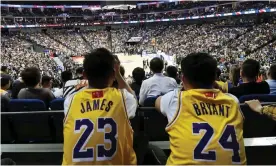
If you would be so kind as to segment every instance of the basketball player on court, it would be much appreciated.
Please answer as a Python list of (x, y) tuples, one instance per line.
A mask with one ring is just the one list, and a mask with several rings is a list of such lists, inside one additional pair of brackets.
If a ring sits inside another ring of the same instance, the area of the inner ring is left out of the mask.
[(166, 129), (170, 137), (170, 145), (171, 153), (167, 161), (168, 165), (177, 164), (175, 165), (198, 164), (202, 165), (209, 164), (221, 165), (240, 164), (246, 164), (246, 159), (243, 138), (243, 116), (240, 110), (238, 100), (232, 95), (223, 93), (219, 90), (212, 87), (216, 79), (216, 74), (217, 64), (215, 59), (206, 53), (195, 53), (189, 55), (182, 60), (181, 65), (181, 69), (183, 74), (182, 79), (183, 84), (186, 91), (179, 91), (177, 90), (170, 92), (163, 96), (158, 98), (156, 102), (156, 108), (167, 117), (169, 122)]
[[(136, 156), (133, 147), (133, 132), (128, 118), (134, 117), (137, 106), (137, 102), (133, 94), (134, 93), (122, 77), (119, 71), (120, 66), (115, 59), (111, 52), (103, 48), (99, 48), (86, 55), (84, 61), (84, 75), (88, 81), (88, 87), (81, 90), (67, 97), (64, 105), (65, 109), (64, 130), (64, 146), (63, 165), (90, 165), (94, 164), (99, 165), (125, 165), (136, 164)], [(117, 80), (120, 90), (111, 87), (115, 79)]]

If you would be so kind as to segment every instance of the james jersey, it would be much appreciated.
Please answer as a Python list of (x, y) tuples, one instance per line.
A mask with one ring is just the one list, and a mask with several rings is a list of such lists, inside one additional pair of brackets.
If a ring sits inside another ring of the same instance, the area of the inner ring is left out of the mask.
[(64, 146), (63, 165), (72, 165), (74, 164), (79, 165), (83, 164), (88, 165), (94, 164), (99, 165), (104, 165), (108, 164), (113, 165), (128, 165), (137, 163), (135, 153), (133, 149), (133, 132), (125, 108), (123, 92), (114, 88), (107, 88), (102, 90), (90, 89), (85, 89), (75, 94), (71, 102), (66, 116), (64, 122)]
[(195, 89), (184, 91), (179, 93), (179, 108), (173, 121), (168, 125), (166, 129), (170, 137), (170, 145), (171, 153), (167, 162), (168, 165), (175, 164), (179, 165), (186, 164), (198, 164), (202, 165), (209, 164), (213, 164), (217, 165), (224, 164), (230, 165), (231, 164), (246, 164), (246, 159), (243, 138), (243, 116), (240, 111), (238, 102), (232, 97), (221, 92), (221, 91), (214, 89)]

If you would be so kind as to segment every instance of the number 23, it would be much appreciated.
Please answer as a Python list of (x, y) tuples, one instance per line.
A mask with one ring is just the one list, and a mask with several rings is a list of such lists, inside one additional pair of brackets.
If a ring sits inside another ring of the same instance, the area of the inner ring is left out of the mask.
[[(104, 134), (104, 142), (106, 143), (110, 143), (110, 148), (108, 149), (105, 148), (104, 144), (98, 144), (97, 146), (97, 150), (96, 161), (100, 161), (109, 160), (115, 155), (117, 148), (117, 125), (115, 121), (111, 118), (98, 118), (97, 123), (97, 132), (103, 132)], [(90, 161), (94, 161), (94, 149), (93, 147), (89, 147), (85, 148), (88, 142), (92, 136), (94, 132), (94, 123), (89, 119), (81, 119), (75, 121), (75, 133), (80, 133), (82, 128), (85, 128), (84, 132), (83, 132), (75, 146), (73, 150), (73, 161), (75, 162)], [(110, 128), (110, 132), (105, 132), (105, 128)]]

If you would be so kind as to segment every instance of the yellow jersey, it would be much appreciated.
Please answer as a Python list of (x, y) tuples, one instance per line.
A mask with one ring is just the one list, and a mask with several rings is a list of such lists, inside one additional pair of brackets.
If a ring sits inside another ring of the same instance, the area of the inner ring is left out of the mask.
[(124, 101), (125, 99), (122, 91), (112, 88), (107, 88), (105, 89), (85, 89), (74, 94), (72, 99), (66, 116), (64, 120), (64, 144), (63, 165), (119, 165), (130, 165), (137, 164), (136, 155), (133, 149), (133, 131), (128, 118)]
[(183, 91), (179, 93), (178, 101), (179, 105), (178, 111), (171, 123), (167, 126), (166, 130), (170, 137), (170, 145), (171, 153), (167, 161), (167, 165), (186, 165), (195, 164), (200, 165), (211, 164), (220, 165), (228, 164), (226, 165), (235, 164), (246, 164), (246, 158), (243, 137), (243, 116), (240, 110), (238, 102), (232, 97), (223, 93), (217, 89), (193, 89), (191, 90)]
[(8, 92), (2, 89), (0, 89), (0, 94), (3, 95), (1, 94), (6, 94)]
[(223, 91), (223, 92), (227, 93), (228, 91), (228, 82), (218, 81), (215, 82), (220, 86)]

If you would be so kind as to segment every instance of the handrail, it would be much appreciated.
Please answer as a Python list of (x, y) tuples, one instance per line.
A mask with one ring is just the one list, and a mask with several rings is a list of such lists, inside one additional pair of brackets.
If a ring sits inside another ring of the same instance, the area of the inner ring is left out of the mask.
[[(61, 110), (51, 110), (47, 111), (30, 111), (14, 112), (1, 112), (1, 115), (7, 115), (12, 114), (10, 115), (19, 114), (39, 114), (44, 113), (42, 114), (46, 113), (44, 114), (60, 113), (62, 113), (65, 111)], [(139, 111), (141, 109), (145, 111), (149, 111), (155, 109), (154, 107), (138, 107), (137, 110)], [(276, 104), (276, 102), (262, 102), (261, 105), (272, 105)], [(242, 106), (248, 106), (247, 104), (243, 103), (238, 105)]]

